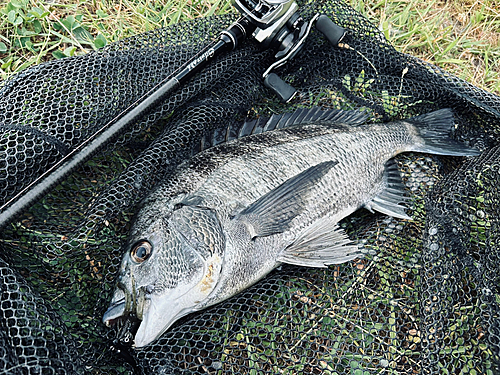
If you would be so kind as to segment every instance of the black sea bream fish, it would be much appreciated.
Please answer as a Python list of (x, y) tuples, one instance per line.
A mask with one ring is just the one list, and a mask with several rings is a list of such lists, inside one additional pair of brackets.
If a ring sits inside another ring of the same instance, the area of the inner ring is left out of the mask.
[[(412, 151), (446, 155), (477, 155), (478, 151), (465, 147), (449, 137), (454, 124), (451, 110), (445, 109), (404, 121), (378, 124), (365, 124), (367, 117), (362, 112), (313, 109), (272, 117), (264, 126), (273, 130), (247, 136), (206, 149), (180, 165), (173, 174), (144, 200), (132, 226), (119, 273), (116, 291), (103, 321), (109, 325), (130, 313), (135, 313), (141, 322), (135, 337), (135, 347), (142, 347), (154, 341), (181, 317), (227, 299), (252, 285), (282, 263), (314, 267), (323, 267), (348, 261), (360, 256), (358, 249), (336, 223), (361, 207), (409, 220), (402, 205), (404, 187), (392, 157), (403, 152)], [(240, 131), (245, 135), (246, 130), (251, 123), (247, 123)]]

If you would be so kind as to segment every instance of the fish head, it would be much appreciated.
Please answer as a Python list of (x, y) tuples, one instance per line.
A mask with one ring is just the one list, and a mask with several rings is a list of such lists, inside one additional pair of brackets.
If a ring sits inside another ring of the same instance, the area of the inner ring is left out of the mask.
[(110, 307), (104, 315), (103, 322), (108, 326), (132, 313), (141, 321), (134, 340), (135, 347), (142, 347), (157, 339), (178, 319), (190, 313), (201, 309), (216, 285), (220, 275), (225, 241), (222, 228), (215, 212), (203, 207), (176, 204), (167, 212), (144, 212), (143, 216), (140, 211), (132, 228), (130, 237), (125, 246), (125, 251), (120, 268), (115, 291)]

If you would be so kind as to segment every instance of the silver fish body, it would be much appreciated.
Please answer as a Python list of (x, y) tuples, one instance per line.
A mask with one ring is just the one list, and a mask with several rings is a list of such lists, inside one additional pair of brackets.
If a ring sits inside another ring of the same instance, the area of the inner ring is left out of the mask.
[(441, 110), (405, 121), (382, 124), (366, 124), (366, 115), (356, 111), (331, 111), (303, 110), (296, 113), (271, 118), (266, 126), (273, 126), (275, 130), (251, 135), (207, 149), (180, 165), (168, 180), (158, 187), (144, 200), (131, 229), (111, 306), (102, 320), (109, 324), (132, 311), (142, 320), (135, 338), (135, 346), (141, 347), (155, 340), (182, 316), (218, 303), (249, 287), (282, 263), (319, 267), (345, 262), (360, 256), (358, 249), (336, 223), (361, 207), (409, 220), (402, 206), (404, 187), (392, 157), (402, 152), (413, 151), (447, 155), (477, 155), (476, 151), (449, 139), (449, 132), (453, 125), (453, 116), (450, 110)]

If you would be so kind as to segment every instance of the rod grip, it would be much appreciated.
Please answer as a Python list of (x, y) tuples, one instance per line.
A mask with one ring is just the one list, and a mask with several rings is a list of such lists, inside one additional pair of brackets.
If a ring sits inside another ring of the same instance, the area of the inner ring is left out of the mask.
[(324, 35), (333, 46), (337, 47), (344, 37), (346, 33), (346, 29), (343, 28), (335, 24), (330, 18), (325, 15), (322, 15), (318, 17), (315, 25), (318, 31), (324, 34)]

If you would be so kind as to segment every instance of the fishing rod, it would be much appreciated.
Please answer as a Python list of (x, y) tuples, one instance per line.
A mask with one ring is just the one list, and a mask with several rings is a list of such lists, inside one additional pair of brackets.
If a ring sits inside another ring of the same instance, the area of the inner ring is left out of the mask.
[(233, 0), (234, 7), (241, 13), (241, 17), (226, 30), (222, 31), (218, 39), (197, 53), (191, 59), (149, 91), (91, 136), (76, 147), (0, 207), (0, 229), (33, 204), (52, 188), (65, 179), (68, 175), (98, 152), (107, 143), (125, 132), (130, 126), (146, 116), (218, 56), (236, 49), (246, 39), (251, 37), (264, 49), (271, 49), (276, 52), (275, 56), (276, 60), (263, 74), (264, 85), (274, 92), (284, 102), (291, 100), (297, 91), (272, 71), (293, 58), (302, 48), (314, 24), (333, 46), (339, 46), (347, 31), (335, 24), (325, 15), (316, 14), (309, 20), (304, 20), (299, 13), (299, 7), (294, 0)]

